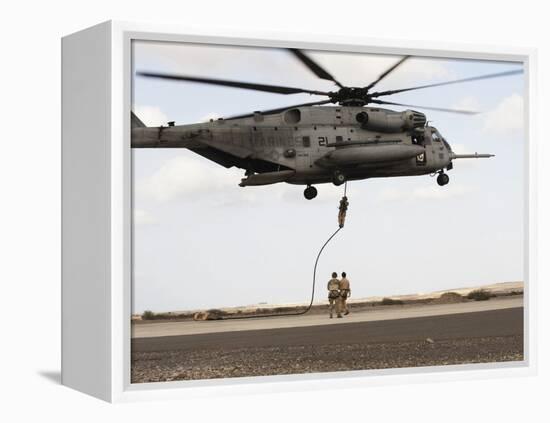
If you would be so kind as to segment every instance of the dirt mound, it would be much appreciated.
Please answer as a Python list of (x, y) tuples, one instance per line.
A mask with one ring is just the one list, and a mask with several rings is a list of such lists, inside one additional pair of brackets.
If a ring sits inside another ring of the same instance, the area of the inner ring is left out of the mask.
[(466, 301), (465, 297), (455, 292), (445, 292), (447, 293), (443, 293), (440, 297), (433, 300), (432, 303), (437, 304), (447, 304), (458, 303)]
[(223, 313), (221, 310), (217, 310), (213, 309), (214, 310), (210, 310), (197, 312), (193, 315), (193, 320), (197, 321), (214, 320), (221, 320), (222, 318)]

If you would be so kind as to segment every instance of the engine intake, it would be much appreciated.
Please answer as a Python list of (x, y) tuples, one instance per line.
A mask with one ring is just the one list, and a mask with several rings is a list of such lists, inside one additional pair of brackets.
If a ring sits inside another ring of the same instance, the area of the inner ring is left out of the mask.
[(383, 132), (398, 132), (406, 130), (410, 130), (415, 128), (424, 127), (426, 123), (426, 116), (422, 113), (411, 110), (407, 110), (403, 112), (398, 112), (376, 109), (371, 109), (367, 111), (361, 111), (356, 115), (356, 119), (361, 125), (361, 129)]

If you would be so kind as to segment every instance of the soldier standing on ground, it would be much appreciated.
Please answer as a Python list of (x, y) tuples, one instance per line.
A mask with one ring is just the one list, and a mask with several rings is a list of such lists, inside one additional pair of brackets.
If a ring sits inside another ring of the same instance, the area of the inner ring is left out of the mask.
[(340, 282), (337, 278), (337, 273), (333, 271), (332, 275), (332, 279), (330, 279), (327, 285), (329, 306), (330, 318), (333, 318), (333, 314), (335, 307), (336, 309), (337, 317), (340, 318), (342, 317), (341, 312), (339, 305), (340, 301), (340, 295), (339, 288)]
[(345, 315), (349, 314), (349, 311), (347, 303), (347, 298), (351, 296), (350, 283), (346, 276), (346, 272), (342, 272), (341, 276), (343, 276), (339, 282), (340, 302), (341, 302), (340, 307), (340, 311), (343, 311)]

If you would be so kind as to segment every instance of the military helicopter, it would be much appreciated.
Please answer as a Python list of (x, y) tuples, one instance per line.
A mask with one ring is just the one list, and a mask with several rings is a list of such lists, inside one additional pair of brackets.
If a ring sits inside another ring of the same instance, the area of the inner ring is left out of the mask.
[(217, 85), (287, 95), (301, 93), (329, 97), (322, 100), (224, 118), (196, 124), (176, 125), (172, 122), (160, 127), (146, 127), (133, 112), (131, 117), (132, 127), (132, 148), (186, 148), (227, 168), (235, 166), (246, 171), (240, 187), (266, 185), (284, 182), (292, 184), (305, 185), (304, 196), (309, 201), (317, 196), (316, 184), (332, 183), (338, 186), (347, 181), (381, 177), (414, 176), (430, 174), (437, 177), (437, 182), (441, 187), (449, 183), (449, 177), (445, 170), (452, 170), (454, 159), (489, 158), (493, 154), (455, 154), (446, 140), (434, 126), (429, 125), (425, 114), (411, 109), (400, 112), (369, 105), (390, 105), (466, 114), (478, 113), (473, 111), (411, 105), (386, 101), (379, 98), (404, 92), (472, 81), (509, 76), (523, 71), (516, 70), (394, 90), (374, 91), (374, 87), (410, 57), (403, 57), (385, 71), (374, 81), (363, 87), (349, 87), (342, 84), (303, 51), (298, 49), (287, 49), (319, 78), (331, 81), (339, 88), (334, 91), (321, 91), (299, 88), (164, 73), (139, 71), (137, 76), (174, 81)]

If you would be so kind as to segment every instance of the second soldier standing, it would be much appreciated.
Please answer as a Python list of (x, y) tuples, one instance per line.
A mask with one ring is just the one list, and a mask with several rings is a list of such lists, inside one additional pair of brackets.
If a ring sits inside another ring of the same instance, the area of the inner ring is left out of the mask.
[(339, 282), (340, 300), (340, 304), (339, 311), (341, 312), (343, 311), (345, 315), (349, 314), (349, 309), (347, 304), (347, 300), (351, 295), (350, 283), (347, 277), (346, 272), (342, 272), (341, 276), (343, 276)]

